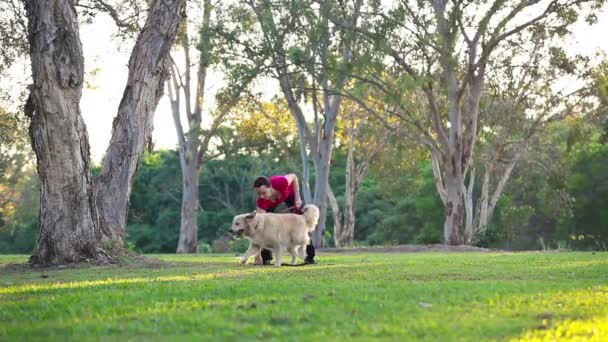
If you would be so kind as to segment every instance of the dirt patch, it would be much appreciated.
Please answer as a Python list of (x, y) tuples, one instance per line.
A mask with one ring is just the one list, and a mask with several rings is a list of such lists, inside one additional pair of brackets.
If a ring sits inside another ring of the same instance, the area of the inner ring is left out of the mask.
[(39, 266), (32, 266), (28, 263), (17, 263), (7, 264), (0, 268), (0, 273), (7, 272), (11, 272), (15, 273), (19, 272), (42, 271), (42, 272), (46, 271), (66, 269), (101, 268), (158, 268), (165, 267), (170, 263), (151, 257), (131, 253), (129, 254), (124, 254), (114, 258), (111, 263), (94, 261), (94, 260), (62, 265), (56, 265), (43, 267)]
[(457, 246), (438, 244), (433, 244), (429, 245), (407, 245), (367, 247), (345, 248), (321, 248), (317, 249), (318, 252), (327, 253), (406, 253), (429, 252), (497, 252), (502, 251), (497, 249), (491, 249), (465, 245), (457, 245)]

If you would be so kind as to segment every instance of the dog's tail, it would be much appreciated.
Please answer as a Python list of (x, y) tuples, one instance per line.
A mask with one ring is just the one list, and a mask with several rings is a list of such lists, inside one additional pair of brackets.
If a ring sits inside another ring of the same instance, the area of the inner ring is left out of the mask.
[(319, 218), (319, 210), (317, 206), (312, 204), (308, 204), (303, 207), (302, 212), (303, 210), (303, 215), (305, 218), (306, 223), (309, 229), (309, 231), (313, 231), (315, 228), (318, 222)]

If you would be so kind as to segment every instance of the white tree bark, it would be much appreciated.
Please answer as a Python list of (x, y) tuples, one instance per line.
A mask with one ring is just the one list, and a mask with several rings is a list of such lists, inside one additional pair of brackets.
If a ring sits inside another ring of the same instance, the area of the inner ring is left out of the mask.
[[(365, 144), (360, 142), (359, 156), (356, 159), (356, 144), (358, 141), (362, 130), (367, 121), (369, 113), (365, 110), (352, 112), (348, 119), (349, 123), (346, 132), (348, 139), (348, 144), (345, 177), (345, 198), (343, 218), (343, 222), (340, 222), (340, 234), (334, 233), (334, 239), (337, 247), (352, 247), (354, 240), (356, 217), (356, 205), (358, 192), (362, 181), (373, 160), (379, 155), (391, 135), (390, 128), (384, 127), (376, 132), (375, 136)], [(363, 97), (366, 98), (369, 96), (369, 92)], [(358, 123), (355, 122), (359, 119)]]

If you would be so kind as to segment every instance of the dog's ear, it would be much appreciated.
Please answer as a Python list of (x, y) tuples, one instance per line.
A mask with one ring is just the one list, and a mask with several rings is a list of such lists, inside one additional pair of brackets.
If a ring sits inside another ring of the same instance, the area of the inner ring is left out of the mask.
[(256, 216), (257, 212), (258, 211), (253, 211), (253, 212), (249, 214), (246, 216), (245, 217), (245, 218), (250, 219), (254, 218)]

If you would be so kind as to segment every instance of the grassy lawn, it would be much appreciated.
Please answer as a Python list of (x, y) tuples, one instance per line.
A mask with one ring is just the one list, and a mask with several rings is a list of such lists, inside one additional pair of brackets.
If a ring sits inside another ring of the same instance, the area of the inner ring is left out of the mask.
[(148, 264), (128, 264), (121, 267), (40, 271), (3, 268), (5, 264), (26, 261), (26, 256), (0, 256), (0, 340), (24, 341), (28, 340), (226, 340), (230, 341), (259, 340), (317, 341), (340, 340), (424, 340), (432, 341), (543, 340), (608, 341), (608, 253), (427, 253), (393, 254), (321, 254), (318, 265), (299, 267), (239, 266), (234, 255), (158, 255), (165, 263)]

